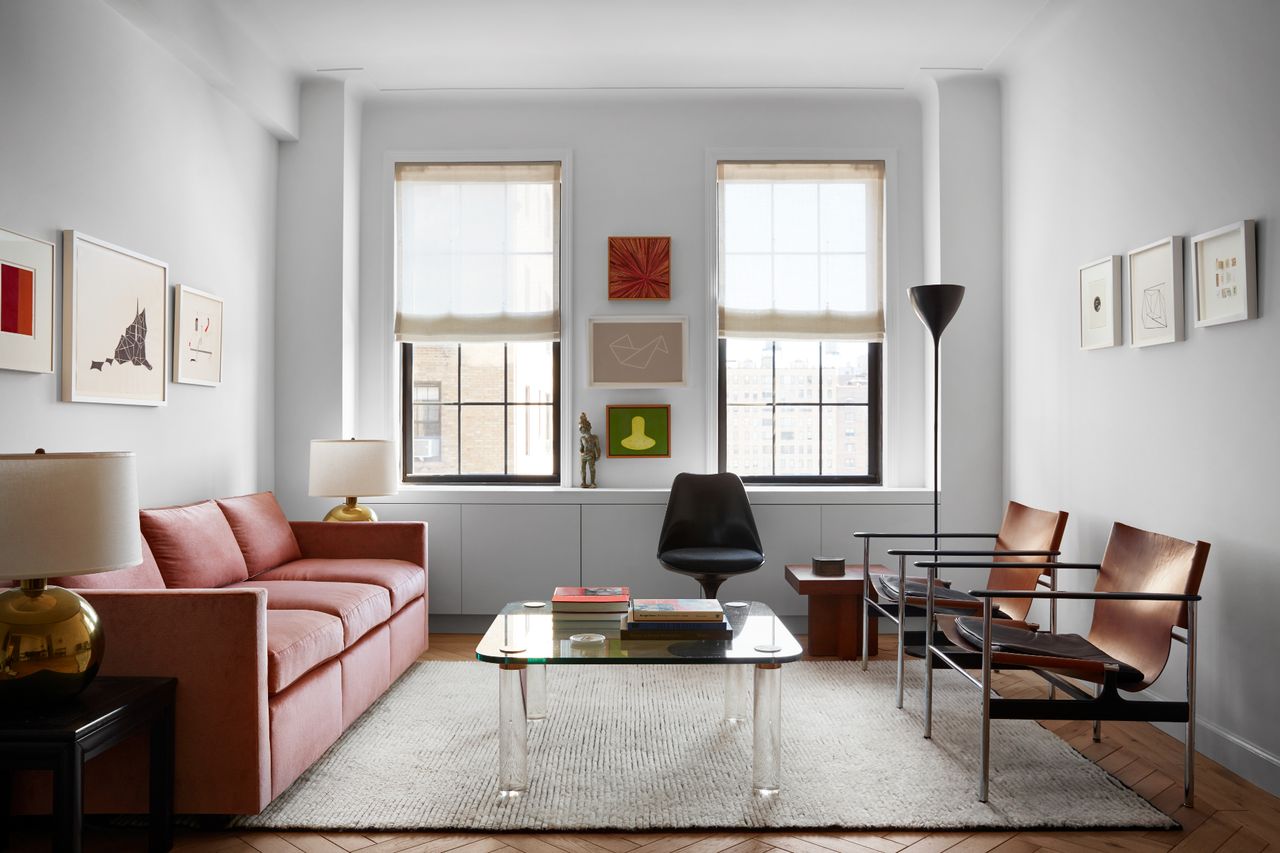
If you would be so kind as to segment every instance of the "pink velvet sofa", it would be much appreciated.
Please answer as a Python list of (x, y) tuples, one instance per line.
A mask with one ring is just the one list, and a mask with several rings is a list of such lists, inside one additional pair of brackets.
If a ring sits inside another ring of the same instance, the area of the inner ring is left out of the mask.
[[(99, 612), (108, 638), (101, 675), (160, 675), (177, 677), (176, 810), (188, 814), (252, 814), (260, 811), (321, 756), (427, 647), (427, 576), (425, 523), (342, 524), (288, 521), (270, 492), (184, 506), (141, 511), (144, 562), (136, 568), (54, 581), (79, 590)], [(89, 811), (115, 813), (147, 811), (145, 742), (140, 738), (91, 762), (86, 773), (86, 806)]]

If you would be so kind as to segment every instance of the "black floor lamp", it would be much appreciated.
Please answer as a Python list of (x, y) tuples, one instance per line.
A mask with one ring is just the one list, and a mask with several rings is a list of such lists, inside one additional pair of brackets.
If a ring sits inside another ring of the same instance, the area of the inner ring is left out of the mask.
[(933, 490), (934, 550), (939, 549), (939, 414), (940, 392), (940, 340), (943, 332), (956, 313), (964, 296), (965, 287), (954, 284), (931, 284), (911, 287), (909, 293), (914, 310), (933, 338), (934, 365), (933, 422)]

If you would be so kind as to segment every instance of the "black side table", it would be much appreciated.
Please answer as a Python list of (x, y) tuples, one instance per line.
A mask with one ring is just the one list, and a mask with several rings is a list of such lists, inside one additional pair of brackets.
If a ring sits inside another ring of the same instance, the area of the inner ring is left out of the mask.
[(54, 848), (59, 853), (80, 853), (82, 842), (84, 763), (126, 739), (142, 726), (150, 727), (150, 791), (149, 850), (155, 853), (171, 850), (173, 838), (174, 785), (174, 704), (177, 679), (148, 677), (99, 677), (73, 700), (44, 709), (0, 710), (0, 817), (6, 824), (10, 800), (10, 771), (16, 769), (41, 769), (54, 771), (53, 811), (55, 827)]

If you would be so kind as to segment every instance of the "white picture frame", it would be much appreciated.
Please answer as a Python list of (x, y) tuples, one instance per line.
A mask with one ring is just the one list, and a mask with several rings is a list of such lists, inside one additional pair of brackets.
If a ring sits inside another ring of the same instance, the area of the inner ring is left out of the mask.
[(172, 376), (175, 383), (215, 387), (222, 383), (224, 319), (224, 300), (213, 294), (183, 285), (174, 285), (174, 319)]
[(1128, 252), (1129, 282), (1129, 306), (1130, 348), (1139, 348), (1184, 341), (1184, 309), (1183, 238), (1179, 236), (1170, 236)]
[(687, 384), (688, 341), (688, 318), (684, 316), (595, 316), (588, 319), (588, 386), (594, 388), (649, 388), (682, 387)]
[(63, 231), (63, 346), (61, 396), (63, 401), (150, 406), (167, 405), (169, 301), (168, 264), (73, 230)]
[(1080, 349), (1089, 350), (1119, 346), (1122, 338), (1121, 315), (1121, 255), (1111, 255), (1081, 266), (1078, 271)]
[(1195, 327), (1204, 327), (1257, 318), (1256, 228), (1254, 219), (1240, 221), (1196, 236), (1192, 240), (1192, 254), (1195, 302)]
[(54, 300), (56, 247), (53, 243), (0, 228), (0, 369), (49, 374), (54, 373)]

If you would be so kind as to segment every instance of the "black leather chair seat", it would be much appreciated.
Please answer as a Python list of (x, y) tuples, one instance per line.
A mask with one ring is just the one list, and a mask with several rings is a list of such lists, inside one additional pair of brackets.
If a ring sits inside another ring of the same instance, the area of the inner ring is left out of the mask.
[[(1008, 625), (992, 624), (992, 651), (1025, 655), (1054, 657), (1111, 664), (1118, 667), (1117, 683), (1121, 685), (1142, 682), (1144, 676), (1140, 670), (1107, 654), (1079, 634), (1046, 634)], [(956, 620), (956, 626), (961, 636), (977, 648), (982, 646), (983, 619), (973, 617), (961, 617)]]
[(765, 559), (763, 554), (748, 549), (713, 547), (687, 547), (663, 551), (659, 555), (660, 561), (677, 571), (695, 573), (731, 574), (751, 571), (762, 565)]
[[(981, 600), (967, 593), (945, 586), (937, 585), (934, 592), (935, 611), (940, 614), (972, 614), (976, 608), (980, 613)], [(895, 603), (899, 600), (898, 577), (894, 575), (872, 575), (872, 582), (880, 596), (882, 603)], [(911, 599), (925, 599), (927, 595), (926, 581), (909, 578), (906, 581), (906, 598)], [(997, 605), (992, 613), (995, 618), (1005, 619), (1009, 618)], [(968, 607), (956, 606), (948, 607), (948, 602), (970, 605)]]

